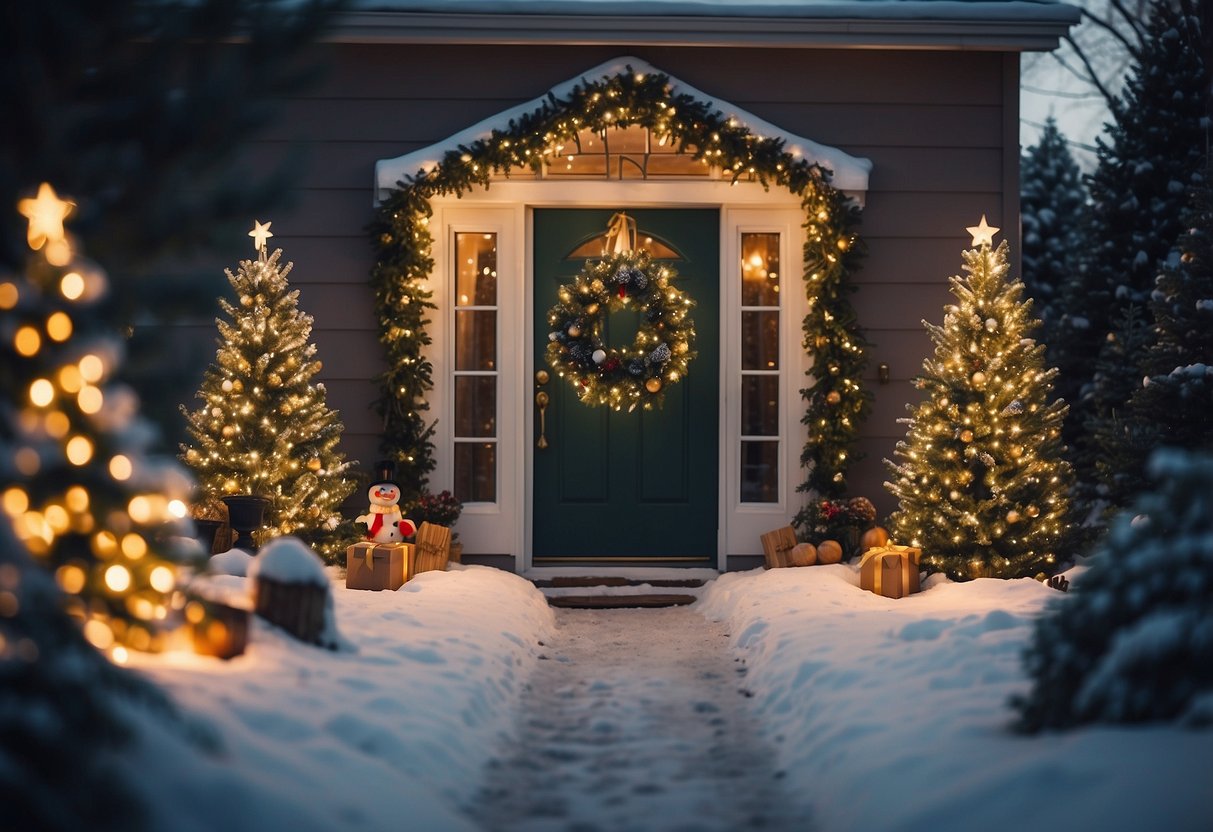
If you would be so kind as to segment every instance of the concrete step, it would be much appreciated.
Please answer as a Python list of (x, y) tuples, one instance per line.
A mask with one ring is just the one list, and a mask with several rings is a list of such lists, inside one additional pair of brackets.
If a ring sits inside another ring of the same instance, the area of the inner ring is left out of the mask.
[(547, 601), (551, 607), (581, 609), (618, 609), (641, 608), (659, 608), (693, 604), (697, 598), (693, 595), (679, 594), (613, 594), (611, 595), (568, 595), (548, 596)]
[(579, 588), (600, 586), (611, 587), (630, 587), (646, 585), (665, 588), (699, 588), (705, 586), (705, 581), (701, 579), (654, 579), (632, 578), (617, 576), (564, 576), (545, 579), (534, 579), (533, 583), (538, 588)]

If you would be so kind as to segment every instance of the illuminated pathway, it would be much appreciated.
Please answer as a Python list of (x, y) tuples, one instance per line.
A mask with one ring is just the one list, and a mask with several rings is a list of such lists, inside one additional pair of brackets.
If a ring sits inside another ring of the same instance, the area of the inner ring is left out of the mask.
[(559, 631), (525, 692), (518, 737), (491, 762), (484, 793), (471, 813), (485, 829), (509, 832), (664, 830), (739, 832), (743, 830), (807, 830), (808, 819), (782, 816), (781, 781), (744, 698), (744, 668), (730, 656), (725, 627), (685, 608), (643, 610), (556, 610)]

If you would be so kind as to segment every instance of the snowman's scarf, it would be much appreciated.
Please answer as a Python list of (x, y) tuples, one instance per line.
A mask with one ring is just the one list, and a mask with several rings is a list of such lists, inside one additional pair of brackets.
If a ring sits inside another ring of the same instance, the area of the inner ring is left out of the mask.
[(368, 537), (372, 538), (382, 529), (384, 521), (383, 515), (399, 508), (395, 505), (387, 506), (371, 505), (368, 510), (375, 515), (368, 530)]

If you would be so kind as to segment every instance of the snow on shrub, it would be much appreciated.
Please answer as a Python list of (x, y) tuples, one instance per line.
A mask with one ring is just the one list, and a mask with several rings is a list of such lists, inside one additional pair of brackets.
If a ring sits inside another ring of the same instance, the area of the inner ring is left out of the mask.
[(1133, 510), (1118, 516), (1107, 539), (1094, 554), (1089, 569), (1076, 580), (1072, 591), (1039, 620), (1023, 660), (1034, 687), (1024, 696), (1013, 697), (1012, 704), (1019, 712), (1019, 727), (1029, 732), (1066, 728), (1089, 722), (1129, 723), (1176, 719), (1193, 725), (1210, 723), (1210, 709), (1201, 705), (1213, 694), (1213, 456), (1191, 457), (1171, 449), (1154, 454), (1148, 470), (1157, 487), (1138, 498)]

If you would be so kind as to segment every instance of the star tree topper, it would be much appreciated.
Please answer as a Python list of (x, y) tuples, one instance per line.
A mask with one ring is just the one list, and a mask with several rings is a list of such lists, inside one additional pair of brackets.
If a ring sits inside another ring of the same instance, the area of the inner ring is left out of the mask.
[(72, 202), (60, 199), (50, 184), (44, 182), (40, 186), (36, 197), (18, 200), (18, 211), (29, 220), (28, 243), (31, 249), (37, 250), (47, 243), (56, 244), (66, 237), (63, 223), (75, 206)]
[(992, 246), (993, 240), (993, 236), (1001, 229), (998, 227), (993, 227), (988, 225), (985, 215), (983, 213), (979, 225), (965, 228), (972, 236), (972, 246), (977, 247), (983, 245), (987, 245)]
[(247, 235), (254, 238), (255, 249), (260, 253), (264, 253), (267, 246), (267, 239), (275, 235), (269, 229), (272, 224), (272, 220), (263, 224), (256, 219), (254, 227)]

